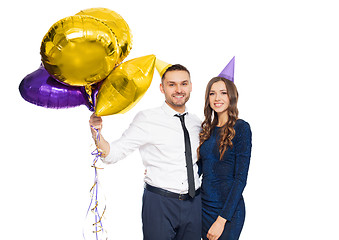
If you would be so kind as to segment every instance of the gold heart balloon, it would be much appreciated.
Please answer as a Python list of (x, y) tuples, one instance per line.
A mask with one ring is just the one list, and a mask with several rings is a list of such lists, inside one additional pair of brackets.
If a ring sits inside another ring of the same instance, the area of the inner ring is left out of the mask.
[(150, 86), (153, 76), (155, 65), (155, 61), (156, 59), (154, 55), (147, 55), (147, 56), (136, 58), (123, 63), (116, 68), (112, 72), (103, 82), (98, 92), (95, 110), (95, 114), (98, 116), (102, 116), (126, 112), (132, 108), (142, 97)]
[(76, 14), (77, 15), (86, 15), (94, 17), (101, 20), (110, 27), (112, 31), (113, 31), (117, 38), (117, 44), (120, 51), (120, 53), (118, 61), (120, 63), (126, 58), (130, 51), (132, 47), (132, 35), (129, 27), (125, 20), (117, 13), (109, 9), (105, 8), (91, 8), (89, 9), (83, 10)]

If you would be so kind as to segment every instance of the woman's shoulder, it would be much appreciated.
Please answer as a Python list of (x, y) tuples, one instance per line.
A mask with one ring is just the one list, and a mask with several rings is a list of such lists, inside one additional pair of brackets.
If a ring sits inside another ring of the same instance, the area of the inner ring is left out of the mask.
[(246, 121), (242, 119), (237, 119), (234, 127), (250, 127), (250, 124)]
[(237, 120), (234, 127), (235, 131), (241, 133), (251, 133), (251, 129), (250, 124), (246, 121), (242, 119), (237, 119)]

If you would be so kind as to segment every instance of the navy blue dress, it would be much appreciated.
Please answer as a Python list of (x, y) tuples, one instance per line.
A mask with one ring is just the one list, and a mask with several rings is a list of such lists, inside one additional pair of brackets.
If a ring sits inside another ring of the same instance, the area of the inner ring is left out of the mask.
[(245, 207), (242, 193), (245, 187), (246, 183), (250, 160), (251, 152), (251, 138), (252, 136), (250, 126), (245, 120), (238, 119), (234, 127), (235, 131), (235, 136), (232, 141), (233, 143), (233, 148), (228, 148), (221, 161), (218, 147), (219, 133), (220, 127), (216, 127), (212, 130), (211, 137), (202, 144), (200, 151), (201, 170), (203, 175), (202, 180), (202, 235), (203, 239), (207, 239), (206, 234), (219, 215), (227, 220), (223, 233), (218, 240), (235, 240), (239, 238), (244, 223), (245, 215)]

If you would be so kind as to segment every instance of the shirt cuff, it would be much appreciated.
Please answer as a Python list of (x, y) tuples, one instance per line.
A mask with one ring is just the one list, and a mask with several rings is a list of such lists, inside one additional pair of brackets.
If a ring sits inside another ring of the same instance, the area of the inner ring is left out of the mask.
[(115, 160), (113, 156), (115, 155), (113, 153), (114, 151), (112, 147), (112, 145), (110, 142), (110, 149), (109, 153), (105, 158), (104, 156), (101, 160), (105, 163), (108, 164), (112, 164), (117, 162), (117, 160)]

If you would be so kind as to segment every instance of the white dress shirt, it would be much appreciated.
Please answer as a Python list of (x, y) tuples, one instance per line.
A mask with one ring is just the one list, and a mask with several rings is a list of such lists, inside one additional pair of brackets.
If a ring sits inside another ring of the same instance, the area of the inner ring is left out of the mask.
[[(140, 154), (144, 165), (147, 171), (145, 176), (144, 181), (150, 185), (171, 191), (177, 193), (188, 193), (188, 181), (186, 165), (184, 135), (180, 119), (174, 115), (179, 114), (165, 103), (161, 107), (142, 111), (137, 114), (127, 130), (123, 134), (120, 139), (115, 141), (110, 144), (110, 153), (102, 160), (106, 163), (114, 163), (124, 158), (135, 150), (139, 148)], [(191, 144), (194, 176), (196, 190), (201, 185), (198, 173), (197, 158), (197, 148), (199, 144), (200, 120), (193, 114), (187, 113), (185, 116), (185, 125), (189, 132)]]

